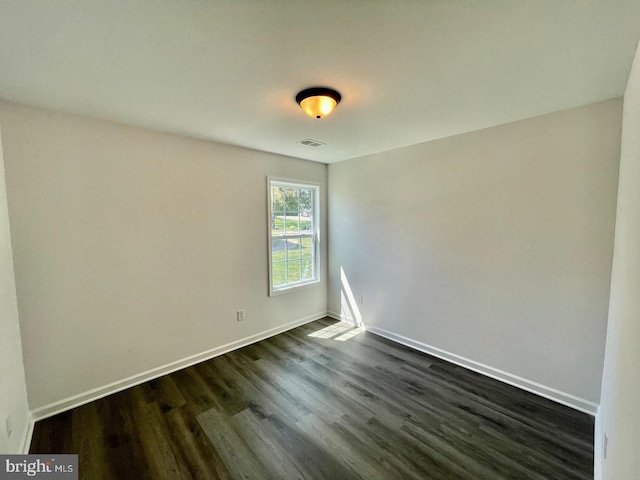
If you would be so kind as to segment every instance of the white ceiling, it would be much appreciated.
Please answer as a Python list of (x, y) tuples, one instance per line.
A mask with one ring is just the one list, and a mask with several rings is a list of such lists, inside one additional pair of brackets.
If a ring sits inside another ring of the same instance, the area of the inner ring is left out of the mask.
[[(0, 0), (0, 98), (302, 158), (331, 163), (616, 97), (623, 94), (640, 33), (640, 0), (234, 0)], [(333, 87), (342, 93), (343, 101), (330, 117), (318, 120), (305, 116), (293, 99), (300, 89), (316, 85)], [(316, 149), (295, 144), (306, 137), (328, 144)]]

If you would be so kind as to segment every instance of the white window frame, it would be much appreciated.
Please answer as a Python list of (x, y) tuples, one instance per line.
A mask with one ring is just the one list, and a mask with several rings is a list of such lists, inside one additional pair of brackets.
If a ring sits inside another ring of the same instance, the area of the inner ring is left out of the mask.
[[(267, 177), (267, 199), (268, 211), (267, 220), (268, 242), (269, 294), (271, 297), (316, 285), (320, 282), (320, 184), (310, 182), (271, 177)], [(274, 237), (272, 234), (272, 223), (274, 218), (274, 213), (272, 208), (273, 204), (271, 196), (273, 186), (290, 187), (308, 189), (313, 192), (312, 227), (312, 235), (299, 233), (294, 235), (284, 235), (281, 237)], [(313, 240), (312, 248), (313, 268), (313, 278), (309, 280), (302, 280), (298, 282), (276, 286), (273, 285), (273, 277), (272, 242), (274, 238), (302, 238), (310, 236)]]

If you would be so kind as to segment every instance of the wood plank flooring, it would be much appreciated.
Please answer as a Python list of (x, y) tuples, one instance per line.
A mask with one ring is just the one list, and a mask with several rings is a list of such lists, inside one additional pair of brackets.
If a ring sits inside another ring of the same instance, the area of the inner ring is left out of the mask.
[(350, 337), (342, 323), (326, 318), (36, 423), (30, 453), (79, 453), (81, 479), (340, 479), (488, 479), (593, 479), (593, 419), (587, 415), (365, 332)]

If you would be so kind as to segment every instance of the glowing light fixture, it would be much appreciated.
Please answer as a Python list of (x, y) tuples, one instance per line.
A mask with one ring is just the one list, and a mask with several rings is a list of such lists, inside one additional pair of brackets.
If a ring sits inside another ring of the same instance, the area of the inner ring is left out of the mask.
[(299, 92), (296, 97), (296, 101), (305, 113), (311, 117), (320, 118), (324, 117), (332, 113), (335, 108), (341, 100), (341, 95), (337, 91), (323, 87), (314, 87)]

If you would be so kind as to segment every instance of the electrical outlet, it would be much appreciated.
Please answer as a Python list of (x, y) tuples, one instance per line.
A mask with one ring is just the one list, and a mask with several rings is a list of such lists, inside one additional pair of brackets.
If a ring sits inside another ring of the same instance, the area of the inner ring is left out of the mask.
[(362, 306), (363, 304), (363, 297), (358, 295), (357, 300), (358, 305)]
[(237, 311), (237, 321), (240, 322), (245, 320), (245, 310), (242, 309)]
[(5, 416), (5, 422), (6, 434), (7, 438), (10, 438), (12, 433), (12, 430), (11, 419), (9, 416)]
[(608, 437), (606, 433), (605, 432), (604, 437), (603, 454), (605, 461), (607, 456), (608, 442)]

